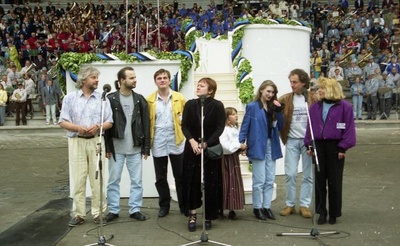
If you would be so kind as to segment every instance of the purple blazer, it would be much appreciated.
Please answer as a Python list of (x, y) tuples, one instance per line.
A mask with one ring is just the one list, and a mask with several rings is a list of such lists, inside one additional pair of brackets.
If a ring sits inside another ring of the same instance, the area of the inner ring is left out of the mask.
[[(325, 123), (322, 116), (323, 104), (321, 100), (311, 105), (309, 110), (310, 114), (310, 118), (314, 136), (314, 140), (339, 140), (338, 144), (339, 152), (343, 153), (351, 147), (355, 146), (356, 142), (355, 124), (354, 121), (352, 105), (348, 102), (344, 100), (340, 100), (331, 107), (329, 111)], [(312, 145), (312, 141), (310, 131), (310, 122), (308, 122), (308, 125), (304, 141), (306, 147)]]

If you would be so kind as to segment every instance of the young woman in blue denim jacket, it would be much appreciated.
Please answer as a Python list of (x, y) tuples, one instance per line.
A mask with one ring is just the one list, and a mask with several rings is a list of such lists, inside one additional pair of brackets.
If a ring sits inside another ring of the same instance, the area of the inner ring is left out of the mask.
[(272, 219), (276, 219), (271, 210), (271, 202), (273, 194), (275, 175), (275, 161), (283, 156), (280, 145), (279, 132), (283, 126), (282, 105), (278, 102), (277, 97), (278, 90), (275, 84), (271, 80), (266, 80), (260, 86), (256, 94), (255, 100), (247, 105), (245, 114), (242, 123), (239, 135), (239, 143), (246, 143), (248, 147), (247, 151), (247, 155), (253, 166), (253, 178), (252, 192), (253, 212), (256, 218), (261, 220)]

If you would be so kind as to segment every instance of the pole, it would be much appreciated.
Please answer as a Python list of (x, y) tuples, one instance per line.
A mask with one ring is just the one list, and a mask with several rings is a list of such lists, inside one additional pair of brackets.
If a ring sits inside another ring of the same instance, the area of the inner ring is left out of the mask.
[(161, 46), (160, 33), (160, 25), (161, 27), (159, 12), (160, 14), (160, 11), (159, 0), (157, 0), (157, 20), (158, 24), (157, 22), (158, 36), (158, 49), (161, 50)]
[(129, 24), (128, 19), (129, 21), (128, 16), (128, 11), (129, 3), (128, 5), (129, 0), (126, 0), (126, 9), (125, 11), (126, 15), (125, 13), (126, 24), (125, 33), (126, 31), (125, 36), (125, 49), (127, 54), (128, 52), (128, 47), (129, 39), (128, 34), (129, 36), (128, 32), (128, 28)]

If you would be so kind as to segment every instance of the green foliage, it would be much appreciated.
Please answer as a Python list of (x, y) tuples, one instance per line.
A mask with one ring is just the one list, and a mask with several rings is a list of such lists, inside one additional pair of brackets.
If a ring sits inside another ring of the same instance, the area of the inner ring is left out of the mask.
[(121, 52), (117, 53), (113, 53), (113, 55), (114, 55), (120, 59), (122, 61), (128, 62), (130, 63), (137, 62), (141, 62), (141, 60), (134, 56), (126, 53), (127, 52)]
[(242, 38), (243, 38), (244, 34), (244, 28), (239, 28), (241, 29), (236, 30), (233, 35), (232, 38), (232, 50), (234, 50), (237, 45)]
[[(108, 61), (100, 59), (96, 54), (88, 54), (68, 52), (70, 53), (63, 53), (58, 62), (59, 68), (63, 68), (64, 70), (68, 70), (76, 74), (78, 74), (82, 64), (95, 62), (99, 61), (105, 63)], [(170, 52), (160, 52), (148, 51), (149, 54), (160, 60), (180, 60), (181, 81), (179, 89), (181, 89), (183, 85), (188, 79), (188, 73), (192, 67), (192, 64), (188, 57), (181, 54), (177, 54)], [(129, 62), (127, 63), (141, 62), (140, 59), (125, 52), (118, 53), (112, 53), (122, 61)], [(61, 87), (65, 88), (65, 84), (66, 82), (65, 78), (59, 75)], [(199, 65), (199, 55), (195, 53), (194, 59), (196, 64), (196, 69)]]
[[(237, 70), (238, 71), (236, 75), (236, 85), (238, 89), (239, 87), (239, 97), (242, 103), (246, 104), (250, 102), (254, 99), (254, 92), (253, 79), (251, 78), (250, 77), (244, 80), (240, 83), (239, 84), (240, 77), (242, 73), (246, 72), (250, 75), (252, 71), (252, 67), (250, 62), (246, 59), (244, 59), (240, 64), (240, 65)], [(234, 62), (234, 66), (238, 66), (238, 60), (237, 58)]]
[(252, 78), (248, 78), (240, 83), (239, 88), (239, 97), (242, 103), (246, 104), (254, 100), (254, 91), (253, 80)]
[(81, 53), (69, 52), (67, 53), (63, 53), (59, 59), (58, 62), (60, 65), (64, 70), (68, 70), (76, 74), (79, 72), (82, 63), (83, 64), (91, 63), (99, 61), (104, 61), (95, 54), (91, 53)]
[(200, 65), (200, 56), (199, 52), (196, 52), (194, 55), (195, 67), (195, 71)]

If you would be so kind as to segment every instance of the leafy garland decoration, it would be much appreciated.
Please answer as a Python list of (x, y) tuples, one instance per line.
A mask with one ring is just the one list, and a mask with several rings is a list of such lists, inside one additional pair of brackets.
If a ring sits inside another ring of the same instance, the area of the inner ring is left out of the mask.
[[(96, 62), (101, 62), (106, 63), (107, 61), (100, 58), (97, 54), (91, 53), (82, 53), (68, 52), (62, 54), (57, 64), (59, 82), (65, 92), (66, 79), (65, 72), (66, 70), (70, 71), (75, 74), (78, 74), (82, 64), (86, 64)], [(169, 52), (160, 52), (148, 51), (148, 53), (158, 59), (163, 60), (180, 60), (181, 82), (179, 86), (179, 90), (183, 87), (184, 83), (188, 80), (188, 75), (189, 71), (192, 67), (192, 61), (188, 57), (181, 54)], [(134, 56), (125, 52), (121, 52), (117, 53), (111, 53), (115, 56), (121, 60), (129, 63), (138, 62), (142, 62), (141, 60)], [(194, 58), (195, 68), (199, 67), (199, 55), (194, 54)]]

